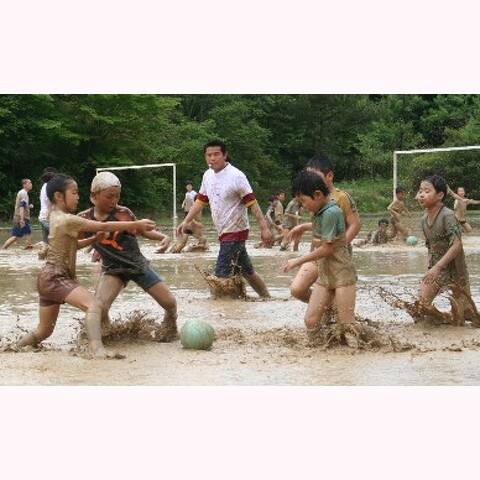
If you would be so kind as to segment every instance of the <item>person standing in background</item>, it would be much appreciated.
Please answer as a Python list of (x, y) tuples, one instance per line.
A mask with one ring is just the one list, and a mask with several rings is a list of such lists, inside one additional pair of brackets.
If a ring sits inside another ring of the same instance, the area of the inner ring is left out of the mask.
[(32, 239), (30, 223), (30, 210), (34, 208), (29, 202), (29, 197), (28, 193), (32, 188), (32, 183), (30, 179), (22, 179), (22, 189), (17, 194), (15, 202), (13, 224), (10, 238), (3, 244), (2, 249), (6, 249), (15, 242), (16, 242), (19, 237), (26, 237), (25, 249), (32, 249)]

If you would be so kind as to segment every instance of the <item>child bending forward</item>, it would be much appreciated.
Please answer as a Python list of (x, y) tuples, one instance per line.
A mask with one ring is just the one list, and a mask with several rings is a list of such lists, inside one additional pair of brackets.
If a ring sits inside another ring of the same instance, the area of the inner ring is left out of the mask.
[[(174, 340), (177, 336), (177, 305), (176, 300), (162, 278), (150, 265), (148, 260), (141, 252), (135, 232), (131, 229), (119, 229), (107, 236), (95, 234), (93, 230), (86, 229), (79, 241), (80, 246), (84, 246), (90, 242), (102, 258), (102, 273), (95, 291), (95, 298), (100, 302), (102, 310), (102, 324), (108, 323), (110, 307), (121, 291), (130, 281), (134, 282), (152, 297), (164, 310), (164, 320), (155, 335), (156, 341), (167, 342)], [(132, 211), (126, 207), (118, 205), (121, 193), (121, 183), (117, 176), (110, 172), (104, 171), (97, 174), (92, 181), (90, 199), (94, 206), (78, 214), (80, 217), (112, 224), (121, 221), (128, 224), (135, 223), (136, 218)], [(160, 240), (164, 235), (155, 230), (145, 231), (140, 230), (136, 233), (152, 240)]]
[[(321, 245), (304, 256), (294, 259), (288, 260), (282, 270), (286, 272), (307, 262), (316, 261), (319, 274), (310, 297), (305, 317), (305, 324), (309, 333), (313, 334), (324, 325), (324, 313), (334, 300), (338, 311), (338, 316), (340, 324), (355, 324), (356, 270), (351, 258), (345, 239), (345, 223), (343, 213), (334, 200), (330, 200), (329, 190), (325, 183), (319, 175), (308, 171), (302, 171), (294, 181), (293, 192), (301, 202), (303, 207), (313, 214), (313, 236), (321, 241)], [(361, 325), (357, 324), (358, 330)]]
[(461, 237), (461, 228), (452, 210), (446, 207), (443, 203), (447, 194), (447, 185), (444, 179), (438, 175), (426, 176), (422, 181), (416, 197), (419, 203), (425, 210), (422, 220), (422, 227), (426, 240), (426, 245), (428, 249), (428, 270), (422, 280), (419, 291), (419, 306), (429, 307), (437, 295), (443, 290), (450, 288), (458, 308), (458, 323), (463, 324), (465, 316), (475, 312), (473, 300), (470, 295), (469, 279)]
[(94, 357), (104, 358), (108, 356), (102, 342), (101, 333), (101, 306), (91, 293), (80, 285), (76, 276), (76, 254), (78, 246), (78, 234), (82, 231), (152, 230), (155, 226), (154, 222), (146, 219), (133, 222), (99, 222), (85, 219), (72, 214), (76, 211), (79, 200), (78, 186), (72, 177), (63, 174), (59, 174), (48, 181), (46, 189), (47, 195), (53, 206), (49, 219), (50, 223), (49, 248), (47, 253), (46, 264), (40, 272), (37, 279), (37, 287), (39, 294), (39, 322), (34, 332), (25, 335), (16, 343), (18, 347), (36, 345), (50, 336), (53, 332), (58, 316), (61, 304), (67, 303), (86, 312), (85, 324), (89, 343), (90, 354)]

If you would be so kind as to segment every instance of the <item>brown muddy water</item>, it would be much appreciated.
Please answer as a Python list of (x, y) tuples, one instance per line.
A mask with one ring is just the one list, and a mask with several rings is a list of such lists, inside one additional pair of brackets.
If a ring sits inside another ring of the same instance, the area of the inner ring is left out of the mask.
[[(178, 301), (178, 327), (191, 318), (208, 321), (216, 330), (216, 338), (211, 351), (185, 351), (178, 340), (168, 344), (128, 338), (109, 346), (125, 355), (124, 360), (88, 360), (74, 353), (83, 313), (67, 305), (62, 307), (55, 331), (38, 351), (0, 353), (0, 385), (60, 385), (64, 386), (79, 385), (225, 386), (230, 385), (250, 386), (277, 385), (312, 386), (349, 385), (480, 385), (480, 330), (468, 325), (464, 327), (414, 325), (407, 313), (390, 308), (376, 293), (375, 288), (381, 286), (407, 299), (414, 293), (426, 267), (426, 249), (421, 243), (415, 247), (397, 246), (354, 248), (354, 258), (358, 272), (357, 314), (373, 322), (383, 334), (394, 338), (401, 348), (375, 348), (355, 350), (343, 345), (334, 345), (329, 348), (311, 346), (307, 340), (303, 323), (305, 305), (289, 296), (289, 286), (294, 273), (281, 273), (282, 262), (296, 254), (275, 249), (254, 249), (255, 235), (247, 244), (255, 268), (265, 279), (273, 298), (268, 301), (257, 301), (253, 290), (247, 287), (248, 300), (212, 299), (208, 287), (197, 268), (205, 269), (214, 264), (219, 249), (213, 233), (209, 232), (211, 247), (207, 253), (153, 254), (155, 244), (142, 240), (142, 250), (172, 290)], [(0, 251), (0, 339), (4, 345), (23, 331), (33, 329), (37, 322), (37, 297), (34, 280), (42, 264), (37, 258), (37, 250), (23, 251), (23, 241), (5, 251)], [(148, 295), (132, 283), (123, 291), (112, 307), (112, 320), (123, 321), (139, 311), (161, 322), (162, 311)], [(464, 242), (474, 301), (480, 307), (480, 237), (472, 235), (464, 238)], [(99, 265), (91, 263), (88, 253), (79, 251), (77, 272), (82, 284), (93, 291), (99, 274)], [(441, 298), (435, 303), (440, 308), (446, 308), (447, 298)], [(308, 242), (300, 244), (300, 253), (308, 251)], [(0, 241), (4, 241), (9, 232), (1, 232)]]

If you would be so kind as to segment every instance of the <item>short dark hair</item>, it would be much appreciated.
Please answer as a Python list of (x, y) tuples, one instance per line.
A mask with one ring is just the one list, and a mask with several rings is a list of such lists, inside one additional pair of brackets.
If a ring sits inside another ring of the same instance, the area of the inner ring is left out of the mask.
[(211, 140), (204, 144), (203, 148), (203, 152), (205, 153), (208, 147), (218, 147), (220, 148), (222, 153), (226, 155), (227, 149), (226, 144), (220, 140), (216, 139), (212, 140)]
[(405, 192), (406, 191), (404, 187), (398, 186), (397, 186), (395, 190), (395, 192), (396, 194)]
[(323, 179), (317, 174), (313, 172), (306, 170), (302, 170), (295, 179), (293, 183), (292, 192), (293, 196), (302, 195), (311, 196), (309, 197), (314, 198), (315, 191), (321, 191), (322, 194), (326, 196), (329, 195), (330, 191), (326, 185)]
[(389, 224), (389, 220), (385, 218), (383, 218), (378, 221), (378, 225), (379, 227), (383, 225), (384, 225), (388, 226)]
[(193, 182), (189, 180), (185, 182), (185, 186), (190, 185), (193, 187)]
[(40, 177), (40, 180), (44, 183), (48, 182), (54, 176), (58, 173), (57, 169), (53, 167), (46, 167), (42, 173)]
[(54, 204), (54, 196), (56, 192), (60, 192), (60, 193), (64, 194), (69, 184), (73, 183), (75, 180), (69, 175), (68, 175), (62, 173), (58, 173), (47, 182), (46, 191), (48, 199)]
[(325, 153), (321, 153), (310, 158), (306, 165), (305, 169), (312, 169), (321, 171), (325, 175), (329, 173), (329, 172), (333, 172), (333, 164), (329, 157)]
[(435, 175), (429, 175), (423, 178), (421, 182), (426, 182), (431, 184), (436, 192), (439, 193), (444, 193), (442, 201), (442, 203), (445, 199), (447, 194), (447, 190), (448, 188), (447, 183), (443, 177), (437, 174), (433, 174)]
[(273, 195), (269, 195), (268, 198), (268, 202), (274, 202), (277, 198), (277, 196)]

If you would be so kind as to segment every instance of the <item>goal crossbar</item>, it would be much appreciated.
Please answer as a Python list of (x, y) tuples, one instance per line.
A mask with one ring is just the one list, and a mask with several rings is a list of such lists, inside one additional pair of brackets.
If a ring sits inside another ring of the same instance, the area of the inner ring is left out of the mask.
[(176, 238), (176, 232), (177, 224), (178, 216), (177, 218), (176, 197), (176, 163), (162, 163), (160, 164), (134, 165), (129, 166), (107, 167), (97, 167), (96, 170), (97, 175), (101, 171), (106, 171), (131, 170), (135, 170), (147, 168), (151, 168), (172, 167), (173, 175), (172, 185), (173, 185), (172, 209), (173, 215), (172, 238)]
[(429, 148), (425, 149), (400, 150), (393, 151), (393, 197), (395, 200), (395, 191), (397, 187), (397, 179), (398, 157), (401, 155), (408, 155), (439, 152), (457, 151), (476, 150), (480, 150), (480, 145), (474, 145), (470, 146), (450, 147)]

